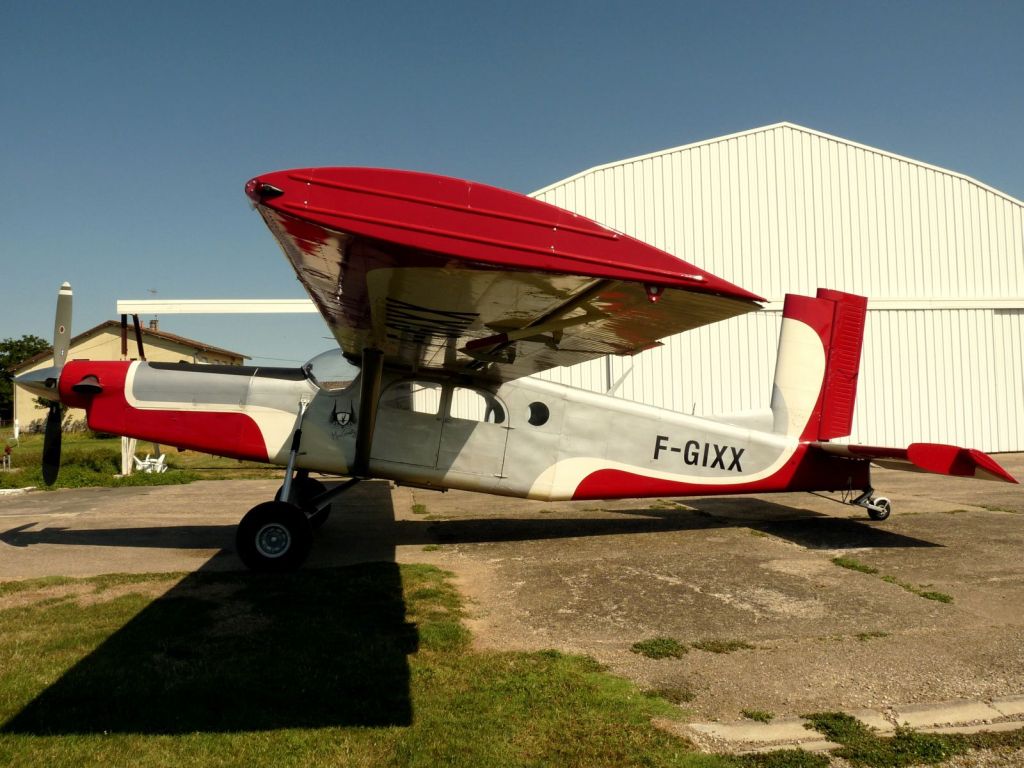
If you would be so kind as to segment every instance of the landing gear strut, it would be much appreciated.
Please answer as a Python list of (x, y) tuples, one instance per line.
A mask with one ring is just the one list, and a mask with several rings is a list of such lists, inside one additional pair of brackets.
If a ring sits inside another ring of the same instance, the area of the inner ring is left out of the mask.
[(262, 503), (251, 509), (243, 518), (236, 531), (236, 550), (243, 563), (252, 570), (271, 572), (285, 572), (295, 570), (301, 566), (311, 550), (314, 532), (321, 527), (328, 518), (333, 500), (359, 482), (359, 478), (353, 478), (330, 489), (318, 480), (309, 477), (309, 470), (295, 469), (302, 435), (301, 425), (308, 403), (303, 401), (299, 403), (298, 424), (293, 437), (284, 480), (273, 501)]
[(272, 501), (257, 505), (244, 516), (236, 531), (236, 550), (246, 566), (253, 570), (278, 572), (291, 571), (300, 567), (311, 550), (313, 533), (323, 525), (329, 515), (332, 501), (367, 476), (383, 367), (383, 351), (367, 347), (362, 354), (360, 395), (355, 454), (350, 470), (356, 476), (330, 489), (321, 482), (309, 477), (309, 470), (296, 468), (302, 436), (302, 425), (310, 402), (306, 398), (299, 401), (296, 427), (293, 435), (283, 483)]
[(891, 515), (891, 503), (889, 499), (884, 497), (877, 497), (873, 496), (874, 490), (869, 488), (850, 503), (854, 505), (862, 507), (867, 510), (869, 518), (876, 521), (884, 521)]
[(308, 471), (299, 470), (293, 479), (290, 487), (291, 493), (291, 499), (284, 499), (284, 485), (280, 488), (275, 496), (275, 500), (282, 501), (288, 500), (305, 512), (314, 530), (319, 529), (326, 521), (330, 513), (330, 503), (321, 509), (316, 507), (315, 500), (327, 492), (327, 487), (320, 481), (310, 477)]

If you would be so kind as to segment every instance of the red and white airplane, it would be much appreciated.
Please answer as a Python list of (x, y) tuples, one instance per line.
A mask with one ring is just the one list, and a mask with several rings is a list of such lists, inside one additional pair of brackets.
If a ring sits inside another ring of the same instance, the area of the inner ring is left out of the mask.
[[(694, 417), (530, 378), (530, 374), (607, 355), (632, 355), (655, 346), (664, 337), (759, 309), (760, 297), (657, 249), (578, 215), (525, 196), (485, 185), (423, 173), (361, 168), (314, 168), (262, 174), (245, 188), (341, 347), (295, 369), (65, 359), (70, 328), (70, 286), (61, 287), (55, 330), (55, 366), (18, 379), (44, 397), (86, 410), (91, 428), (185, 448), (288, 467), (277, 498), (250, 509), (237, 528), (236, 549), (248, 567), (286, 571), (301, 566), (334, 499), (363, 478), (383, 478), (413, 486), (460, 489), (542, 500), (634, 498), (798, 491), (844, 491), (876, 521), (889, 517), (890, 502), (872, 495), (870, 465), (1016, 482), (994, 459), (976, 450), (922, 442), (898, 449), (830, 443), (851, 431), (867, 299), (833, 290), (786, 297), (771, 405), (760, 412)], [(43, 465), (51, 482), (59, 464), (59, 411), (52, 407)], [(354, 383), (338, 386), (341, 356), (362, 369)], [(309, 476), (311, 471), (349, 478), (331, 489)]]

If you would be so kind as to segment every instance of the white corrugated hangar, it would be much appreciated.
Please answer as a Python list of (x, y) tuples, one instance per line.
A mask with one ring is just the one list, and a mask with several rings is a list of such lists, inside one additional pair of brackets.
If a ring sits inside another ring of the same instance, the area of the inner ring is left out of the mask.
[(667, 339), (664, 346), (632, 357), (614, 357), (544, 374), (546, 378), (682, 412), (718, 414), (766, 407), (770, 398), (784, 293), (813, 294), (819, 286), (865, 295), (870, 300), (851, 443), (900, 446), (919, 440), (952, 443), (998, 452), (1024, 449), (1024, 203), (963, 175), (789, 123), (782, 123), (595, 167), (536, 192), (535, 197), (579, 213), (656, 246), (769, 299), (768, 309)]

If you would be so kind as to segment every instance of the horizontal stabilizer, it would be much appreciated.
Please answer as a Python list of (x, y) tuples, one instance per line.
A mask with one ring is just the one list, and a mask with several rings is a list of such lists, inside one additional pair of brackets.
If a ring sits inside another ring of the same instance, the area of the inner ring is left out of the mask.
[(844, 445), (818, 442), (812, 444), (814, 448), (835, 455), (856, 459), (863, 459), (885, 468), (1017, 483), (1018, 481), (991, 457), (978, 450), (936, 443), (914, 443), (906, 448), (896, 448), (856, 445)]

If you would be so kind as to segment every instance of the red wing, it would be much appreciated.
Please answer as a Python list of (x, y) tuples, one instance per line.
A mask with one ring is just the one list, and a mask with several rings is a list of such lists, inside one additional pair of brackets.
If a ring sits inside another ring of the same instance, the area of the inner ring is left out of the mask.
[(611, 354), (632, 354), (656, 345), (660, 338), (758, 309), (756, 296), (660, 250), (570, 212), (510, 191), (430, 174), (374, 169), (324, 168), (270, 173), (251, 180), (246, 188), (346, 355), (357, 359), (365, 346), (382, 349), (387, 365), (453, 371), (506, 380)]
[(815, 448), (832, 454), (864, 459), (884, 468), (993, 480), (1018, 483), (1013, 477), (991, 457), (981, 451), (949, 445), (932, 443), (914, 443), (906, 448), (894, 448), (826, 443), (813, 443)]

